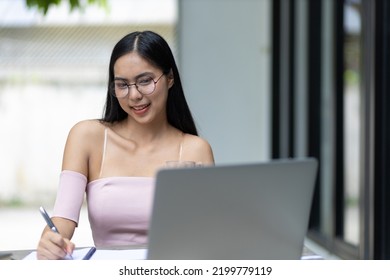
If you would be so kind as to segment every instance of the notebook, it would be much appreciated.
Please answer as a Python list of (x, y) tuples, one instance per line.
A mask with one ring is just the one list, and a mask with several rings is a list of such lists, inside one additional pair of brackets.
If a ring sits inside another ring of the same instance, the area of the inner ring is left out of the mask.
[(300, 259), (307, 231), (317, 171), (317, 160), (313, 158), (274, 160), (266, 162), (171, 169), (162, 169), (157, 174), (148, 246), (146, 254), (147, 259), (203, 260), (208, 259), (258, 259), (281, 260)]

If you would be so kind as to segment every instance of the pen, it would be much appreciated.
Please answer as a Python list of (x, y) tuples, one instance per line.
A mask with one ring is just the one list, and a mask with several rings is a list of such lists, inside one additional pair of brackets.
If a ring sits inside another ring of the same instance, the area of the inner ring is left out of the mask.
[(87, 253), (83, 258), (82, 260), (89, 260), (95, 252), (96, 251), (96, 247), (91, 247), (89, 251)]
[[(58, 229), (56, 228), (50, 217), (44, 208), (41, 206), (39, 209), (49, 228), (54, 232), (59, 233)], [(73, 259), (71, 255), (67, 253), (65, 259)]]

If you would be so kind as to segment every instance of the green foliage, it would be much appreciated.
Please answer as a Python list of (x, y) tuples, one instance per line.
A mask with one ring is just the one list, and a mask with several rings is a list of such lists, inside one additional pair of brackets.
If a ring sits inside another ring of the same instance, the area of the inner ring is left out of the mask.
[(32, 8), (34, 7), (38, 8), (39, 11), (43, 13), (43, 15), (46, 15), (49, 9), (53, 6), (57, 6), (62, 3), (60, 2), (67, 1), (68, 1), (70, 6), (70, 11), (72, 11), (78, 9), (80, 10), (84, 10), (86, 6), (93, 4), (97, 4), (103, 7), (107, 7), (107, 0), (25, 0), (28, 8)]

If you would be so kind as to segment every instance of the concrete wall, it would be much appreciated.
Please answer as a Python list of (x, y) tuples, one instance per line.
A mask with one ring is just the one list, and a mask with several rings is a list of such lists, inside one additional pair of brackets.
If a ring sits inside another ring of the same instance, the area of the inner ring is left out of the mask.
[(198, 125), (200, 134), (210, 142), (213, 148), (217, 163), (232, 163), (267, 160), (270, 156), (270, 88), (271, 34), (270, 29), (271, 5), (269, 0), (180, 0), (179, 4), (178, 41), (180, 68), (187, 98)]

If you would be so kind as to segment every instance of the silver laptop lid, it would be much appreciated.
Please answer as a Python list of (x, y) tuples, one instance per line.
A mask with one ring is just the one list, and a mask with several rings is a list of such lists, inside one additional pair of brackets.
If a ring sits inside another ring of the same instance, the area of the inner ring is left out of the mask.
[(208, 167), (177, 169), (163, 169), (157, 173), (153, 208), (149, 236), (147, 259), (300, 259), (307, 230), (317, 170), (317, 161), (311, 157), (306, 159), (278, 160), (266, 162)]

